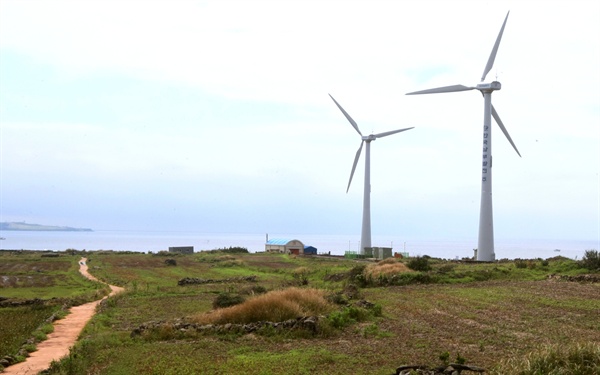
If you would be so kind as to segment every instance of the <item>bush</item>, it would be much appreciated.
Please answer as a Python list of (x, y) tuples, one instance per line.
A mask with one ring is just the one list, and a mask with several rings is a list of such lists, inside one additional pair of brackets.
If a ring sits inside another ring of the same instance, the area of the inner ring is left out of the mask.
[(163, 262), (168, 266), (177, 266), (177, 263), (175, 259), (171, 258), (167, 259)]
[(515, 259), (514, 263), (516, 268), (521, 269), (523, 269), (527, 267), (527, 265), (526, 261), (519, 259)]
[(203, 250), (200, 252), (205, 253), (223, 253), (236, 254), (242, 253), (246, 254), (249, 253), (248, 249), (244, 247), (243, 247), (235, 246), (237, 247), (220, 248), (212, 250)]
[(408, 267), (413, 270), (418, 271), (425, 272), (431, 270), (431, 267), (429, 263), (429, 257), (420, 257), (418, 256), (414, 258), (411, 258), (407, 264)]
[(366, 309), (353, 306), (348, 306), (339, 311), (333, 312), (326, 317), (330, 325), (335, 328), (342, 328), (352, 324), (358, 321), (364, 321), (368, 319), (372, 314)]
[(213, 302), (213, 308), (216, 309), (220, 308), (224, 308), (237, 305), (243, 303), (245, 300), (241, 295), (229, 293), (220, 293)]
[(292, 271), (292, 274), (294, 278), (299, 284), (300, 285), (308, 285), (308, 276), (310, 272), (310, 270), (306, 267), (302, 266), (297, 268)]
[(598, 251), (596, 250), (586, 250), (584, 255), (580, 263), (583, 268), (586, 268), (590, 270), (600, 270), (600, 255)]

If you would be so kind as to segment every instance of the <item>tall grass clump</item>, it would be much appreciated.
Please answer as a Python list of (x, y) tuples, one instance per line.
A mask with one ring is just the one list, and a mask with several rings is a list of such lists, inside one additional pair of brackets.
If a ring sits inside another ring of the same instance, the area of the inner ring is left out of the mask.
[(364, 271), (366, 277), (374, 279), (379, 278), (384, 276), (388, 277), (394, 275), (405, 272), (412, 272), (404, 263), (398, 262), (395, 258), (390, 258), (373, 264), (369, 264)]
[(250, 298), (241, 304), (221, 309), (218, 309), (211, 312), (193, 317), (192, 319), (201, 324), (219, 324), (234, 323), (243, 324), (262, 321), (278, 322), (303, 316), (321, 315), (330, 311), (333, 307), (325, 298), (325, 291), (314, 289), (288, 288), (288, 289), (270, 292)]
[(490, 373), (492, 374), (537, 375), (541, 374), (548, 375), (595, 375), (600, 374), (600, 344), (590, 343), (569, 345), (565, 346), (554, 345), (545, 347), (537, 351), (531, 353), (523, 357), (513, 358), (503, 362)]

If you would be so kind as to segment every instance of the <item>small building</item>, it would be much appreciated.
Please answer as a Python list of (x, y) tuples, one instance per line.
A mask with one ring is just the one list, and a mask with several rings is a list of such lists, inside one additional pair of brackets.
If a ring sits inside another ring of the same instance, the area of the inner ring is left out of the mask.
[(169, 247), (168, 251), (171, 253), (189, 254), (193, 254), (194, 252), (194, 247), (192, 246), (182, 246), (180, 247)]
[(374, 257), (381, 260), (386, 259), (392, 257), (392, 248), (390, 247), (373, 247)]
[(312, 246), (304, 246), (304, 255), (317, 255), (317, 248), (316, 248)]
[(265, 245), (265, 252), (274, 252), (279, 253), (300, 255), (304, 253), (304, 246), (302, 242), (298, 240), (294, 239), (276, 239), (268, 239)]

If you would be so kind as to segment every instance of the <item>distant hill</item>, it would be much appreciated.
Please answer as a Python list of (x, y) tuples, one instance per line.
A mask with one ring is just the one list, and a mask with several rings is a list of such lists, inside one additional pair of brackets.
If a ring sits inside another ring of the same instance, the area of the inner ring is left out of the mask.
[(91, 232), (93, 229), (85, 228), (76, 228), (64, 226), (52, 226), (36, 224), (31, 224), (23, 222), (0, 222), (0, 230), (13, 231), (82, 231)]

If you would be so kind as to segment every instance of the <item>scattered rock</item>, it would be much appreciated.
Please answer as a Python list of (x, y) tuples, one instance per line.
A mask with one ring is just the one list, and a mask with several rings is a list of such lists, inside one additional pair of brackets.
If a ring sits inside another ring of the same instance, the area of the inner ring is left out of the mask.
[(244, 324), (229, 323), (221, 325), (209, 324), (205, 325), (187, 322), (183, 319), (179, 319), (170, 322), (164, 321), (152, 321), (144, 323), (131, 331), (130, 336), (133, 337), (140, 336), (145, 332), (159, 329), (166, 326), (172, 327), (173, 330), (182, 332), (193, 331), (201, 333), (224, 333), (235, 332), (247, 334), (269, 327), (278, 330), (290, 330), (301, 329), (317, 333), (320, 316), (309, 316), (307, 317), (300, 317), (280, 322), (275, 322), (263, 321)]
[(464, 371), (479, 373), (486, 372), (482, 367), (460, 364), (452, 363), (447, 366), (435, 367), (430, 367), (422, 365), (404, 365), (397, 368), (394, 375), (410, 375), (414, 374), (425, 375), (460, 375)]

